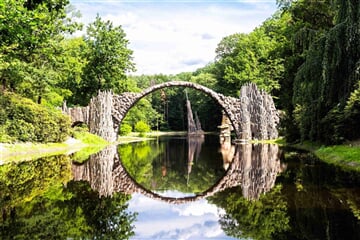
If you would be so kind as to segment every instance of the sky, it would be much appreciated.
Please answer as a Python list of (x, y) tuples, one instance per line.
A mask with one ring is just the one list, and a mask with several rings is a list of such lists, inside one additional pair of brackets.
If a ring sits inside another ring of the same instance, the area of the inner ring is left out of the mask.
[(216, 47), (223, 37), (236, 33), (248, 33), (272, 15), (276, 10), (276, 0), (182, 0), (178, 1), (172, 0), (70, 0), (70, 4), (76, 7), (82, 14), (80, 21), (86, 25), (94, 21), (97, 14), (104, 20), (109, 20), (116, 26), (121, 25), (126, 34), (126, 38), (130, 41), (129, 47), (132, 51), (137, 70), (132, 75), (151, 74), (174, 74), (193, 71), (204, 66), (210, 62), (214, 61)]
[[(191, 240), (205, 239), (222, 240), (234, 240), (234, 238), (226, 236), (221, 227), (218, 221), (221, 213), (224, 213), (224, 210), (220, 209), (215, 205), (209, 203), (204, 199), (195, 202), (184, 204), (175, 205), (151, 199), (139, 194), (133, 194), (129, 204), (129, 211), (138, 213), (135, 224), (135, 236), (131, 239), (140, 239), (144, 240), (149, 239), (168, 239)], [(181, 193), (174, 191), (170, 191), (166, 194), (175, 197)]]

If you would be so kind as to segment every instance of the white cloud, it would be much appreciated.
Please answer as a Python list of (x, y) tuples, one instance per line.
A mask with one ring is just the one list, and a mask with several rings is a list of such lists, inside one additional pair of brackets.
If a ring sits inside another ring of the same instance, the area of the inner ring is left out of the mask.
[(71, 0), (71, 4), (75, 5), (82, 13), (84, 22), (88, 23), (94, 20), (97, 12), (105, 20), (110, 20), (116, 25), (122, 26), (130, 42), (130, 47), (134, 52), (134, 59), (138, 70), (135, 74), (152, 74), (156, 73), (173, 74), (185, 71), (193, 71), (214, 59), (216, 46), (223, 37), (238, 32), (249, 32), (259, 25), (275, 11), (275, 1), (183, 1), (177, 2), (171, 1), (92, 1)]
[(183, 240), (194, 239), (215, 238), (219, 239), (220, 236), (222, 240), (223, 239), (231, 239), (224, 236), (223, 237), (223, 232), (220, 226), (215, 222), (205, 222), (201, 224), (195, 224), (187, 228), (170, 230), (171, 231), (163, 231), (152, 236), (150, 237), (153, 239), (176, 239)]
[(207, 214), (211, 214), (215, 216), (218, 216), (218, 209), (215, 205), (211, 204), (208, 204), (206, 200), (204, 199), (197, 201), (189, 205), (184, 206), (174, 207), (175, 211), (179, 213), (179, 216), (201, 216)]
[[(225, 236), (218, 222), (219, 218), (219, 209), (214, 205), (208, 203), (205, 199), (185, 204), (178, 205), (174, 205), (148, 198), (140, 194), (134, 194), (129, 203), (129, 211), (138, 213), (137, 219), (135, 223), (135, 238), (140, 239), (162, 239), (166, 238), (177, 239), (202, 239), (211, 238), (232, 239)], [(173, 191), (169, 195), (175, 196), (182, 195), (181, 193)]]

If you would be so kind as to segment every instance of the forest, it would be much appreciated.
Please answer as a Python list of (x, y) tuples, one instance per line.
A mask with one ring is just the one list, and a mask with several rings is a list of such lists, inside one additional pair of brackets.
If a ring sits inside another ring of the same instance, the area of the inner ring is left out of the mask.
[[(277, 108), (281, 113), (280, 132), (288, 142), (311, 141), (327, 144), (337, 144), (345, 141), (358, 139), (360, 134), (360, 35), (360, 0), (325, 0), (321, 1), (303, 0), (291, 1), (277, 0), (278, 9), (273, 15), (250, 33), (236, 33), (223, 37), (214, 50), (217, 57), (211, 62), (193, 72), (184, 72), (173, 75), (160, 74), (154, 75), (134, 75), (136, 68), (126, 34), (121, 26), (115, 26), (111, 21), (104, 21), (99, 14), (92, 23), (84, 26), (77, 21), (81, 13), (70, 5), (68, 0), (5, 0), (0, 2), (0, 142), (30, 141), (35, 142), (62, 142), (70, 132), (70, 121), (58, 111), (64, 101), (70, 106), (85, 106), (99, 90), (111, 90), (117, 94), (129, 91), (138, 92), (154, 84), (175, 80), (195, 82), (228, 96), (238, 97), (241, 86), (250, 81), (273, 96)], [(143, 99), (131, 109), (121, 127), (121, 135), (142, 128), (165, 131), (186, 129), (186, 122), (180, 119), (186, 113), (184, 89), (171, 88), (154, 93)], [(196, 91), (188, 90), (189, 96), (200, 119), (205, 130), (214, 131), (221, 120), (221, 109), (208, 97)], [(216, 116), (213, 121), (204, 121), (209, 115)], [(83, 36), (75, 36), (78, 30), (83, 30)]]

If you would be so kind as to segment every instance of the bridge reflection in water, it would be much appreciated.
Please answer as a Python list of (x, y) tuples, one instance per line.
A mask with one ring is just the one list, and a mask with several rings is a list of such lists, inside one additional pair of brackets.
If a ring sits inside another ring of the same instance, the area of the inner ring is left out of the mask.
[[(285, 169), (285, 166), (280, 163), (281, 152), (278, 145), (272, 144), (242, 144), (232, 145), (229, 140), (222, 142), (219, 150), (223, 157), (224, 167), (226, 171), (224, 176), (210, 188), (204, 192), (194, 196), (178, 198), (166, 197), (146, 189), (135, 181), (126, 170), (120, 160), (116, 145), (111, 145), (99, 152), (91, 156), (87, 162), (81, 165), (73, 164), (72, 169), (74, 180), (80, 181), (84, 180), (89, 182), (92, 189), (97, 190), (100, 196), (110, 196), (115, 192), (122, 192), (127, 194), (140, 193), (150, 198), (176, 204), (191, 202), (210, 196), (229, 188), (240, 186), (244, 197), (250, 200), (258, 199), (260, 195), (267, 192), (274, 186), (277, 175)], [(189, 159), (187, 168), (191, 168), (192, 161), (196, 158), (197, 153), (201, 147), (202, 141), (198, 142), (190, 138), (188, 153)]]

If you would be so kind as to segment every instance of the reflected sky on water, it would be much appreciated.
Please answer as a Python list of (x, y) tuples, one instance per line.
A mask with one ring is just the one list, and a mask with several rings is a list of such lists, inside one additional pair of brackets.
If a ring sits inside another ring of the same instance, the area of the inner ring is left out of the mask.
[[(138, 212), (137, 220), (135, 228), (135, 239), (235, 239), (225, 235), (219, 223), (219, 215), (224, 211), (213, 204), (208, 203), (207, 199), (202, 199), (198, 201), (177, 205), (151, 199), (140, 194), (134, 194), (129, 203), (129, 210)], [(166, 196), (183, 196), (183, 194), (175, 191), (169, 191)]]

